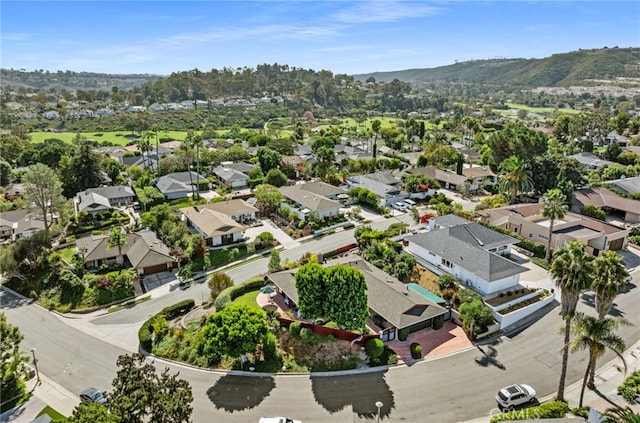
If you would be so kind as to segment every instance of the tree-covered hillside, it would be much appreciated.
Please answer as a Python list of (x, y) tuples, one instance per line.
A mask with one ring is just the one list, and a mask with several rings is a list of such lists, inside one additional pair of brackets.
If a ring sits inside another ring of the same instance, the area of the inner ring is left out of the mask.
[(400, 71), (353, 75), (358, 80), (364, 81), (372, 77), (379, 82), (398, 80), (414, 83), (458, 82), (501, 85), (518, 85), (530, 87), (549, 86), (589, 85), (595, 84), (594, 80), (610, 80), (621, 77), (640, 78), (640, 48), (604, 48), (602, 49), (582, 50), (566, 53), (557, 54), (541, 59), (503, 59), (468, 61), (430, 69), (412, 69)]

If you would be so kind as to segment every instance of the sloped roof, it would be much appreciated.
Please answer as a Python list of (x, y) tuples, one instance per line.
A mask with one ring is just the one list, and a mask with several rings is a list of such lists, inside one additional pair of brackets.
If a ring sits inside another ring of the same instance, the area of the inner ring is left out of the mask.
[(454, 185), (458, 185), (463, 183), (467, 180), (466, 176), (457, 174), (452, 172), (442, 170), (434, 166), (427, 166), (429, 167), (416, 168), (407, 170), (407, 173), (415, 175), (421, 175), (428, 176), (439, 181), (447, 182)]
[[(485, 246), (480, 245), (472, 234), (476, 235), (477, 233), (466, 231), (465, 225), (452, 227), (430, 232), (413, 235), (406, 238), (406, 240), (440, 256), (454, 264), (470, 271), (488, 282), (499, 280), (522, 273), (527, 269), (512, 262), (503, 257), (488, 251)], [(489, 241), (491, 237), (484, 237)], [(496, 245), (501, 245), (495, 242)]]
[(165, 175), (155, 180), (155, 185), (158, 190), (165, 195), (173, 193), (187, 192), (191, 192), (192, 188), (186, 184), (176, 180), (169, 175)]
[(336, 209), (340, 209), (340, 203), (317, 194), (304, 190), (301, 185), (296, 185), (292, 186), (284, 186), (277, 189), (286, 197), (291, 200), (312, 211), (320, 211)]
[(362, 178), (367, 178), (386, 185), (394, 186), (399, 184), (403, 181), (401, 179), (387, 172), (380, 172), (378, 173), (373, 173), (361, 175)]
[[(355, 267), (363, 273), (366, 282), (368, 307), (396, 327), (403, 328), (446, 313), (446, 309), (416, 292), (395, 278), (356, 256), (346, 256), (329, 262), (327, 266), (338, 264), (349, 265)], [(295, 285), (295, 274), (298, 269), (292, 269), (268, 274), (269, 279), (275, 284), (290, 298), (297, 304), (299, 299)]]
[(329, 196), (333, 195), (344, 194), (345, 190), (330, 184), (324, 182), (318, 181), (313, 182), (308, 182), (303, 184), (297, 185), (300, 189), (319, 195), (324, 196)]
[(246, 181), (249, 177), (244, 173), (240, 171), (224, 166), (217, 166), (213, 171), (216, 176), (221, 179), (225, 181)]
[(232, 216), (239, 213), (256, 212), (259, 210), (252, 205), (241, 199), (230, 199), (232, 200), (219, 201), (205, 204), (197, 207), (203, 207), (215, 211), (222, 213), (228, 216)]
[(604, 187), (597, 187), (593, 188), (582, 189), (574, 191), (574, 203), (581, 205), (592, 205), (598, 208), (606, 207), (627, 212), (640, 213), (640, 201), (622, 197), (616, 194), (612, 191)]
[[(186, 171), (182, 172), (176, 172), (170, 173), (166, 175), (174, 180), (182, 183), (190, 186), (192, 179), (195, 183), (198, 178), (198, 172), (189, 171), (189, 172)], [(199, 175), (199, 180), (206, 180), (206, 177), (202, 175)]]
[(44, 230), (44, 221), (41, 216), (31, 210), (25, 209), (19, 209), (0, 213), (0, 227), (10, 228), (15, 230), (15, 234), (18, 235), (29, 230)]
[(594, 167), (602, 167), (608, 165), (612, 165), (616, 163), (614, 162), (602, 159), (597, 156), (587, 152), (581, 152), (576, 154), (568, 156), (587, 166)]
[(614, 180), (606, 181), (607, 184), (616, 189), (626, 194), (635, 194), (640, 193), (640, 176), (636, 177), (627, 177), (619, 179)]
[(105, 197), (95, 192), (91, 192), (85, 195), (80, 195), (81, 201), (78, 206), (78, 210), (82, 211), (93, 212), (109, 210), (111, 206), (109, 200)]
[(182, 208), (180, 210), (192, 224), (196, 226), (209, 237), (231, 234), (243, 231), (243, 226), (235, 222), (232, 218), (225, 214), (211, 209), (207, 207), (199, 206), (194, 206), (192, 207)]
[(113, 199), (117, 199), (127, 197), (135, 197), (135, 194), (133, 190), (130, 186), (122, 185), (117, 185), (115, 186), (109, 186), (93, 188), (89, 188), (82, 192), (78, 194), (81, 195), (97, 194), (109, 200)]
[(376, 194), (379, 198), (385, 198), (389, 195), (393, 196), (401, 194), (403, 192), (399, 188), (376, 181), (376, 180), (360, 176), (353, 176), (346, 179), (356, 186), (360, 186), (365, 188)]

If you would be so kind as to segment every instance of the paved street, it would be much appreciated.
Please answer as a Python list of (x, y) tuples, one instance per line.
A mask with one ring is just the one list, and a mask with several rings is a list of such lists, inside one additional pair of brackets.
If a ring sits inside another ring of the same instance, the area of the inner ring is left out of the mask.
[[(191, 382), (194, 393), (194, 422), (216, 421), (237, 422), (257, 421), (260, 416), (287, 414), (308, 423), (337, 421), (370, 422), (376, 412), (375, 401), (383, 401), (383, 421), (425, 421), (454, 422), (488, 417), (495, 409), (494, 393), (502, 386), (517, 382), (529, 383), (537, 389), (540, 398), (551, 395), (557, 388), (562, 340), (556, 329), (563, 325), (556, 308), (541, 317), (528, 328), (456, 355), (368, 373), (337, 375), (282, 375), (257, 378), (198, 369), (170, 363), (165, 364)], [(18, 324), (25, 337), (22, 349), (37, 348), (40, 371), (68, 391), (75, 393), (88, 386), (108, 389), (115, 374), (115, 362), (118, 355), (137, 350), (136, 334), (139, 323), (163, 307), (188, 297), (198, 300), (209, 293), (205, 283), (181, 290), (167, 285), (165, 295), (109, 315), (82, 317), (73, 320), (61, 317), (5, 293), (0, 293), (0, 302), (11, 323)], [(630, 346), (640, 338), (640, 315), (637, 311), (640, 273), (636, 270), (632, 287), (617, 298), (612, 314), (623, 316), (632, 321), (635, 326), (621, 328), (620, 333)], [(282, 252), (283, 258), (295, 259), (308, 250), (314, 252), (325, 251), (352, 241), (352, 231), (343, 231)], [(237, 282), (266, 271), (266, 258), (227, 271)], [(567, 384), (580, 380), (586, 365), (586, 353), (571, 354)], [(593, 308), (591, 294), (584, 294), (579, 309), (585, 312)], [(616, 357), (607, 352), (598, 365), (605, 364)], [(72, 407), (73, 402), (67, 398), (61, 406)], [(161, 359), (155, 359), (157, 368), (165, 367)], [(389, 222), (377, 222), (372, 225), (386, 227)]]

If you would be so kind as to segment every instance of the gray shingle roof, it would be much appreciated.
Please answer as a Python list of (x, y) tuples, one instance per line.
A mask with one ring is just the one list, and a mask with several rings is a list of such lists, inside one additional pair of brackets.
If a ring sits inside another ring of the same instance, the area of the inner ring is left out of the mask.
[(292, 186), (285, 186), (278, 188), (283, 195), (289, 199), (312, 211), (337, 210), (340, 208), (340, 203), (317, 194), (304, 190), (302, 185), (296, 185)]
[(221, 166), (217, 166), (213, 171), (216, 176), (220, 179), (224, 181), (245, 181), (249, 179), (248, 175), (240, 171), (230, 168), (232, 167)]
[[(472, 224), (446, 228), (436, 231), (418, 234), (407, 237), (406, 240), (426, 249), (460, 267), (468, 270), (485, 280), (491, 282), (522, 273), (528, 269), (514, 263), (503, 257), (488, 251), (488, 249), (507, 244), (510, 238), (517, 243), (515, 239), (491, 230), (478, 224)], [(491, 235), (482, 229), (498, 234), (500, 237)], [(484, 245), (480, 244), (483, 240), (487, 242)]]

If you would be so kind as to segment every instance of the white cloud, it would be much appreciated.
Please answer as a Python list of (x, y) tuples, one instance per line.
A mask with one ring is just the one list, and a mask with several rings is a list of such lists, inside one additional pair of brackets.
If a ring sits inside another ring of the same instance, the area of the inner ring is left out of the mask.
[(333, 15), (334, 19), (339, 22), (357, 24), (379, 22), (393, 22), (408, 18), (414, 18), (433, 15), (439, 12), (439, 8), (432, 6), (426, 5), (420, 2), (409, 2), (389, 1), (374, 0), (366, 2), (359, 2)]

